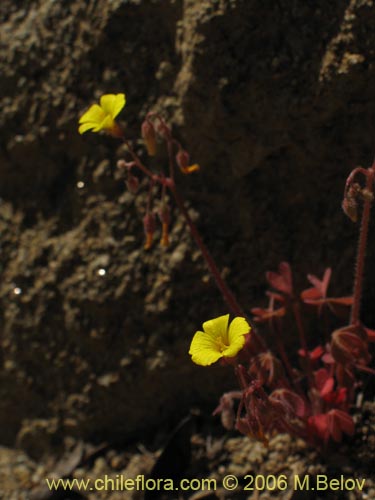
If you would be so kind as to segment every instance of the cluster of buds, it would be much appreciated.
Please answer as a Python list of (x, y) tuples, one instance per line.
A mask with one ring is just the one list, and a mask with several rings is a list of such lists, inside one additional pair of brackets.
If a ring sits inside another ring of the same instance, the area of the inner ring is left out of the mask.
[[(141, 126), (141, 135), (145, 145), (148, 155), (152, 157), (156, 156), (158, 145), (158, 139), (166, 141), (169, 158), (168, 174), (158, 169), (155, 173), (144, 165), (127, 144), (133, 157), (133, 161), (129, 162), (122, 160), (118, 162), (118, 167), (127, 169), (127, 175), (126, 184), (130, 192), (137, 193), (139, 186), (139, 179), (133, 172), (135, 168), (146, 174), (149, 179), (149, 189), (146, 213), (143, 219), (144, 232), (146, 238), (144, 247), (146, 251), (152, 248), (156, 226), (156, 215), (161, 223), (161, 236), (160, 243), (162, 247), (168, 247), (170, 242), (169, 231), (171, 219), (170, 212), (170, 208), (166, 200), (166, 191), (173, 186), (175, 191), (174, 170), (174, 163), (178, 166), (180, 171), (185, 174), (193, 173), (199, 170), (199, 164), (189, 165), (189, 155), (173, 137), (170, 129), (163, 119), (159, 115), (149, 112)], [(153, 209), (153, 191), (156, 186), (160, 187), (161, 193), (160, 208), (154, 212)], [(176, 147), (177, 153), (173, 154)]]
[[(169, 247), (169, 236), (170, 214), (170, 210), (164, 199), (162, 201), (162, 205), (157, 212), (157, 215), (161, 223), (161, 234), (160, 245), (163, 247)], [(146, 240), (144, 245), (144, 249), (148, 250), (152, 248), (156, 226), (156, 218), (155, 214), (151, 211), (150, 206), (150, 197), (149, 200), (149, 205), (146, 214), (143, 219), (143, 224), (145, 236)]]
[[(163, 247), (169, 247), (169, 227), (171, 219), (170, 215), (170, 211), (169, 206), (165, 204), (157, 211), (157, 215), (161, 223), (161, 232), (160, 245)], [(156, 229), (156, 217), (154, 213), (150, 210), (148, 210), (143, 218), (143, 227), (146, 239), (144, 246), (144, 250), (150, 250), (152, 246)]]
[[(152, 248), (156, 226), (156, 218), (153, 212), (147, 210), (147, 212), (143, 219), (143, 224), (146, 240), (144, 245), (144, 249), (148, 250)], [(169, 247), (169, 235), (170, 215), (170, 211), (169, 206), (165, 205), (158, 210), (157, 214), (160, 221), (162, 225), (161, 234), (160, 245), (163, 247)]]
[[(143, 172), (149, 180), (149, 189), (146, 212), (143, 218), (143, 224), (145, 235), (145, 240), (144, 249), (148, 250), (152, 248), (156, 226), (156, 215), (161, 223), (161, 236), (160, 243), (162, 247), (168, 247), (170, 242), (169, 231), (171, 219), (170, 215), (171, 211), (166, 199), (166, 190), (171, 190), (174, 197), (176, 198), (175, 176), (175, 164), (183, 174), (189, 174), (199, 170), (199, 164), (189, 164), (190, 160), (189, 155), (173, 137), (170, 129), (163, 119), (157, 113), (149, 113), (146, 117), (141, 126), (141, 135), (149, 156), (154, 157), (157, 155), (158, 145), (158, 140), (166, 141), (169, 158), (168, 173), (158, 168), (155, 172), (144, 165), (131, 147), (128, 141), (125, 141), (129, 151), (132, 157), (132, 161), (119, 160), (117, 164), (119, 168), (126, 170), (126, 185), (129, 191), (134, 194), (138, 192), (140, 181), (138, 176), (133, 174), (135, 170)], [(159, 187), (161, 192), (159, 207), (157, 210), (153, 211), (153, 192), (155, 187)]]
[[(127, 140), (123, 139), (132, 157), (132, 161), (126, 161), (122, 159), (117, 162), (117, 166), (126, 171), (126, 178), (125, 182), (129, 191), (134, 194), (138, 192), (140, 185), (140, 180), (138, 176), (134, 174), (135, 169), (145, 174), (149, 181), (149, 188), (146, 212), (143, 218), (143, 224), (145, 235), (145, 240), (144, 249), (148, 250), (152, 248), (156, 226), (156, 215), (161, 223), (161, 236), (160, 243), (162, 247), (168, 247), (170, 240), (169, 235), (170, 221), (171, 223), (170, 208), (166, 200), (166, 191), (170, 190), (176, 200), (176, 194), (175, 177), (174, 173), (176, 164), (182, 173), (189, 174), (199, 170), (199, 164), (189, 164), (190, 160), (189, 155), (173, 137), (170, 129), (164, 120), (158, 114), (150, 112), (146, 117), (141, 126), (141, 135), (149, 156), (154, 157), (157, 155), (158, 145), (158, 139), (166, 142), (169, 158), (168, 173), (160, 169), (154, 171), (144, 165)], [(159, 187), (161, 192), (159, 209), (153, 211), (153, 192), (155, 187)]]

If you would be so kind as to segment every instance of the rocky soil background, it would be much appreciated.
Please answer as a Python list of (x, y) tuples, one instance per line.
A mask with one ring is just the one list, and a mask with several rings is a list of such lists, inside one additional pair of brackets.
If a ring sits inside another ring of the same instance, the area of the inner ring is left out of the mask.
[[(112, 138), (77, 134), (77, 117), (103, 93), (126, 92), (128, 103), (121, 116), (130, 138), (137, 139), (143, 117), (150, 108), (162, 113), (202, 168), (200, 174), (180, 179), (193, 216), (231, 286), (248, 309), (260, 302), (265, 285), (264, 272), (286, 259), (294, 265), (297, 284), (304, 285), (307, 272), (320, 275), (326, 266), (333, 265), (333, 293), (349, 292), (357, 229), (340, 211), (343, 186), (351, 167), (373, 161), (375, 126), (374, 116), (375, 6), (372, 0), (298, 2), (281, 0), (269, 4), (260, 0), (164, 1), (118, 0), (33, 0), (2, 0), (0, 7), (0, 163), (1, 299), (0, 443), (9, 446), (19, 445), (34, 461), (65, 448), (67, 439), (117, 444), (151, 439), (157, 429), (169, 429), (195, 405), (210, 413), (222, 391), (234, 383), (229, 372), (219, 369), (204, 370), (192, 365), (187, 353), (191, 336), (204, 320), (228, 312), (178, 214), (174, 211), (170, 249), (144, 252), (142, 223), (145, 197), (128, 194), (114, 165), (125, 152)], [(375, 269), (375, 250), (369, 247), (364, 320), (374, 328), (375, 318), (369, 306), (375, 299), (375, 289), (371, 282)]]

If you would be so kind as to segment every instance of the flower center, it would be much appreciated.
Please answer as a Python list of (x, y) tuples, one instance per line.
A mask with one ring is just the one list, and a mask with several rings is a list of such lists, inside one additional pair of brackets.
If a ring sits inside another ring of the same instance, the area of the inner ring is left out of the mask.
[(230, 346), (226, 344), (221, 337), (219, 337), (216, 342), (217, 345), (220, 352), (222, 352), (226, 350), (226, 349)]

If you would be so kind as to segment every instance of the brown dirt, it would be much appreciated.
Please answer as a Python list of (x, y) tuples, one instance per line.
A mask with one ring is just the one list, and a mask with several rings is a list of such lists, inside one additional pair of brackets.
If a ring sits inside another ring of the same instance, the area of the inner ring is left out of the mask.
[[(115, 162), (124, 152), (109, 138), (77, 135), (77, 116), (102, 93), (126, 91), (129, 102), (122, 116), (130, 138), (137, 137), (141, 120), (150, 108), (162, 112), (202, 168), (201, 174), (181, 181), (203, 235), (245, 307), (250, 308), (263, 292), (264, 271), (285, 259), (293, 263), (300, 284), (308, 271), (318, 274), (328, 265), (334, 265), (334, 287), (338, 293), (350, 289), (356, 230), (339, 209), (343, 186), (350, 168), (359, 163), (366, 165), (372, 160), (375, 132), (373, 83), (374, 79), (375, 7), (373, 0), (300, 2), (277, 0), (271, 8), (259, 0), (170, 0), (165, 2), (130, 0), (2, 1), (0, 5), (0, 132), (1, 331), (3, 348), (0, 363), (0, 442), (11, 447), (16, 441), (35, 461), (66, 448), (66, 436), (87, 442), (121, 443), (150, 438), (158, 428), (168, 427), (196, 404), (209, 413), (220, 393), (234, 383), (229, 373), (220, 369), (203, 370), (192, 365), (186, 353), (192, 333), (207, 319), (227, 311), (177, 212), (173, 212), (172, 244), (167, 253), (157, 247), (150, 253), (143, 252), (141, 219), (145, 204), (144, 194), (135, 198), (124, 191), (123, 179), (116, 173)], [(364, 308), (365, 322), (374, 327), (375, 288), (367, 281)], [(367, 276), (375, 275), (374, 249), (368, 249)]]

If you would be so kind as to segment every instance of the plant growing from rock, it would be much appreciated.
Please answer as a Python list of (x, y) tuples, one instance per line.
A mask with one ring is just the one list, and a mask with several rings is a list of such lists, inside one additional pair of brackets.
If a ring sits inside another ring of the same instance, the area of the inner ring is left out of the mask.
[[(80, 118), (79, 132), (105, 132), (124, 142), (127, 147), (129, 158), (118, 161), (118, 167), (126, 171), (128, 189), (135, 194), (139, 188), (139, 171), (148, 179), (148, 194), (143, 221), (145, 236), (145, 251), (152, 248), (158, 218), (161, 225), (161, 245), (167, 247), (169, 243), (170, 210), (169, 198), (174, 201), (184, 218), (230, 311), (235, 316), (230, 323), (228, 314), (206, 321), (202, 331), (195, 332), (189, 352), (197, 365), (208, 366), (218, 361), (233, 366), (240, 388), (223, 395), (214, 414), (221, 414), (222, 422), (227, 429), (235, 428), (266, 443), (273, 432), (288, 432), (318, 447), (326, 447), (330, 441), (340, 442), (344, 436), (354, 434), (354, 422), (351, 412), (362, 372), (375, 373), (369, 366), (371, 360), (369, 344), (375, 341), (375, 332), (365, 327), (361, 321), (360, 310), (370, 211), (374, 196), (375, 162), (368, 170), (360, 167), (354, 169), (347, 179), (342, 207), (347, 215), (356, 223), (360, 212), (360, 234), (355, 268), (353, 294), (346, 297), (331, 297), (328, 292), (332, 271), (328, 267), (321, 278), (311, 274), (306, 277), (311, 286), (301, 292), (295, 291), (290, 263), (282, 262), (277, 272), (266, 272), (268, 307), (252, 307), (252, 317), (247, 317), (234, 295), (227, 285), (188, 212), (177, 186), (176, 170), (185, 175), (199, 171), (199, 165), (190, 163), (189, 154), (173, 136), (170, 128), (158, 113), (148, 113), (141, 127), (141, 134), (149, 156), (155, 156), (158, 142), (165, 142), (168, 155), (167, 169), (154, 171), (142, 162), (116, 119), (126, 102), (124, 94), (101, 96), (100, 105), (95, 104)], [(315, 310), (317, 322), (313, 332), (308, 332), (304, 314), (311, 309)], [(299, 347), (291, 349), (285, 342), (290, 341), (291, 332), (295, 332)], [(336, 323), (348, 317), (350, 307), (350, 318), (347, 324)], [(363, 185), (357, 180), (363, 178)], [(156, 191), (159, 199), (156, 204)]]

